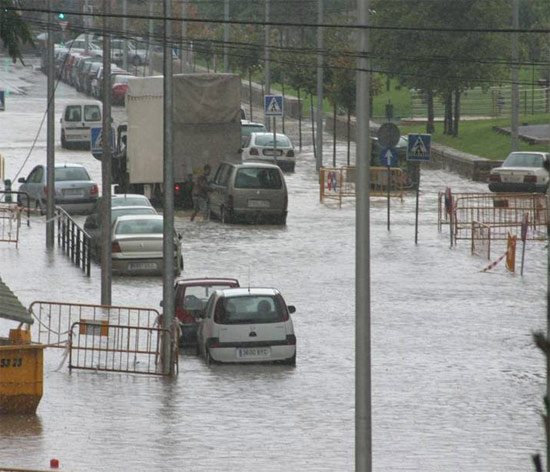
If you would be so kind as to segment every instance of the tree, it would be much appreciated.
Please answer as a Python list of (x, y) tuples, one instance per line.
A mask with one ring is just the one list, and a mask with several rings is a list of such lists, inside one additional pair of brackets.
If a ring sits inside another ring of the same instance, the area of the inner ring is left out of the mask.
[(19, 59), (22, 63), (21, 45), (26, 44), (34, 45), (31, 32), (27, 24), (16, 9), (19, 5), (17, 0), (0, 0), (0, 38), (5, 49), (6, 48), (14, 63)]

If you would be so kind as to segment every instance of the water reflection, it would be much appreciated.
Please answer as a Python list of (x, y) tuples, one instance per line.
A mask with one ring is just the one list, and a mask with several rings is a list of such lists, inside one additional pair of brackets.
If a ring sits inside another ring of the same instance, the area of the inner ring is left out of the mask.
[(43, 431), (42, 422), (41, 418), (36, 415), (0, 415), (0, 438), (21, 437), (37, 437), (41, 435)]

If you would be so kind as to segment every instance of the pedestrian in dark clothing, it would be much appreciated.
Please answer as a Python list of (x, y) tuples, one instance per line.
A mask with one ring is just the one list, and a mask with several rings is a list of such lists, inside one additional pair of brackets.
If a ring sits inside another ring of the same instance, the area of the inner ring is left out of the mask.
[(200, 212), (205, 215), (207, 214), (208, 200), (208, 194), (211, 189), (208, 179), (211, 169), (210, 165), (206, 164), (203, 169), (203, 171), (197, 178), (194, 184), (192, 193), (194, 206), (194, 211), (191, 217), (192, 222), (196, 216)]

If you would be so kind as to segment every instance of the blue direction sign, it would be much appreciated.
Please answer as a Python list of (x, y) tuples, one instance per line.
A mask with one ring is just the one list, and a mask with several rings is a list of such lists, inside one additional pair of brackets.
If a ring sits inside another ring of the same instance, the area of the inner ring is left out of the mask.
[(429, 161), (430, 157), (431, 135), (429, 134), (408, 134), (407, 161)]
[(383, 148), (380, 153), (379, 157), (382, 164), (389, 167), (393, 167), (397, 166), (398, 161), (398, 157), (397, 150), (393, 148)]
[(264, 108), (265, 116), (284, 116), (284, 106), (283, 97), (279, 95), (264, 95)]
[(5, 92), (4, 90), (0, 90), (0, 111), (4, 111), (5, 109)]
[[(90, 148), (93, 155), (97, 158), (101, 159), (103, 152), (103, 139), (102, 127), (91, 127), (90, 132)], [(114, 152), (115, 148), (115, 131), (113, 127), (111, 130), (111, 152)]]

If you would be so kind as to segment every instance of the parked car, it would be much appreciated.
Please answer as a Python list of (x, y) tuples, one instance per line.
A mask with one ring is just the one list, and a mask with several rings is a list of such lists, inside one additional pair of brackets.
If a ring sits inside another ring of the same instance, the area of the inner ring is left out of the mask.
[(92, 63), (102, 63), (102, 58), (98, 57), (84, 57), (79, 63), (75, 74), (76, 78), (74, 85), (78, 91), (83, 91), (84, 87), (85, 79), (90, 68)]
[[(112, 274), (143, 275), (162, 275), (164, 266), (163, 255), (163, 215), (124, 215), (117, 218), (112, 227)], [(178, 275), (183, 269), (183, 259), (181, 249), (181, 234), (174, 237), (175, 252), (174, 257), (175, 274)]]
[[(103, 219), (101, 213), (101, 204), (96, 204), (92, 213), (86, 219), (84, 225), (84, 229), (90, 237), (90, 250), (92, 257), (99, 261), (101, 252), (102, 242), (101, 238), (103, 229)], [(111, 208), (111, 226), (119, 216), (128, 215), (155, 215), (159, 213), (151, 206), (139, 206), (135, 205), (129, 206), (116, 206), (116, 203), (115, 206)]]
[(199, 351), (208, 364), (215, 362), (232, 363), (275, 362), (296, 365), (296, 341), (291, 314), (295, 312), (295, 307), (291, 305), (287, 306), (280, 292), (272, 288), (231, 288), (214, 291), (207, 304), (203, 320), (198, 327), (197, 339)]
[[(96, 76), (92, 78), (90, 89), (90, 95), (97, 99), (101, 99), (102, 95), (103, 85), (103, 65), (100, 65), (97, 71)], [(111, 65), (111, 74), (113, 75), (118, 74), (123, 72), (127, 74), (127, 72), (123, 70), (116, 66), (113, 62)]]
[(491, 169), (489, 177), (489, 190), (493, 192), (539, 192), (546, 193), (549, 185), (550, 157), (550, 153), (540, 152), (523, 152), (511, 152), (501, 165), (502, 166)]
[(286, 224), (288, 200), (288, 194), (284, 176), (280, 168), (273, 164), (250, 162), (240, 164), (224, 162), (218, 168), (211, 184), (211, 189), (208, 206), (210, 215), (218, 218), (224, 223), (230, 223), (239, 219), (256, 221), (263, 220), (272, 221), (278, 224)]
[(281, 167), (284, 171), (294, 172), (296, 160), (295, 151), (292, 142), (285, 134), (276, 133), (275, 141), (273, 133), (267, 132), (252, 132), (243, 144), (243, 149), (242, 156), (243, 160), (252, 160), (275, 163)]
[(71, 146), (80, 146), (88, 149), (90, 145), (90, 128), (101, 123), (102, 119), (102, 106), (101, 102), (93, 100), (81, 100), (79, 101), (72, 101), (66, 104), (63, 110), (60, 121), (61, 125), (61, 144), (62, 148), (68, 148)]
[(210, 296), (214, 290), (229, 288), (239, 287), (239, 283), (237, 279), (231, 278), (210, 278), (198, 278), (188, 279), (180, 278), (176, 279), (174, 287), (175, 299), (175, 315), (179, 322), (181, 331), (181, 335), (180, 344), (184, 347), (197, 346), (197, 331), (198, 325), (204, 316), (204, 310)]
[(252, 132), (267, 132), (266, 126), (262, 123), (249, 121), (242, 119), (241, 122), (241, 133), (242, 147), (246, 144), (248, 138)]
[(88, 69), (84, 75), (83, 80), (83, 87), (82, 91), (87, 94), (91, 96), (92, 86), (92, 82), (97, 75), (98, 71), (102, 67), (102, 63), (97, 62), (93, 62)]
[[(98, 186), (90, 177), (85, 167), (79, 164), (68, 163), (66, 164), (56, 164), (54, 171), (54, 187), (55, 195), (54, 199), (55, 205), (61, 207), (70, 213), (87, 213), (91, 212), (98, 198), (99, 191)], [(27, 178), (21, 178), (17, 181), (21, 184), (18, 191), (28, 193), (30, 201), (29, 205), (39, 210), (42, 215), (46, 210), (47, 187), (47, 169), (45, 165), (37, 165), (30, 173)], [(27, 202), (27, 198), (18, 193), (18, 201), (20, 205)]]

